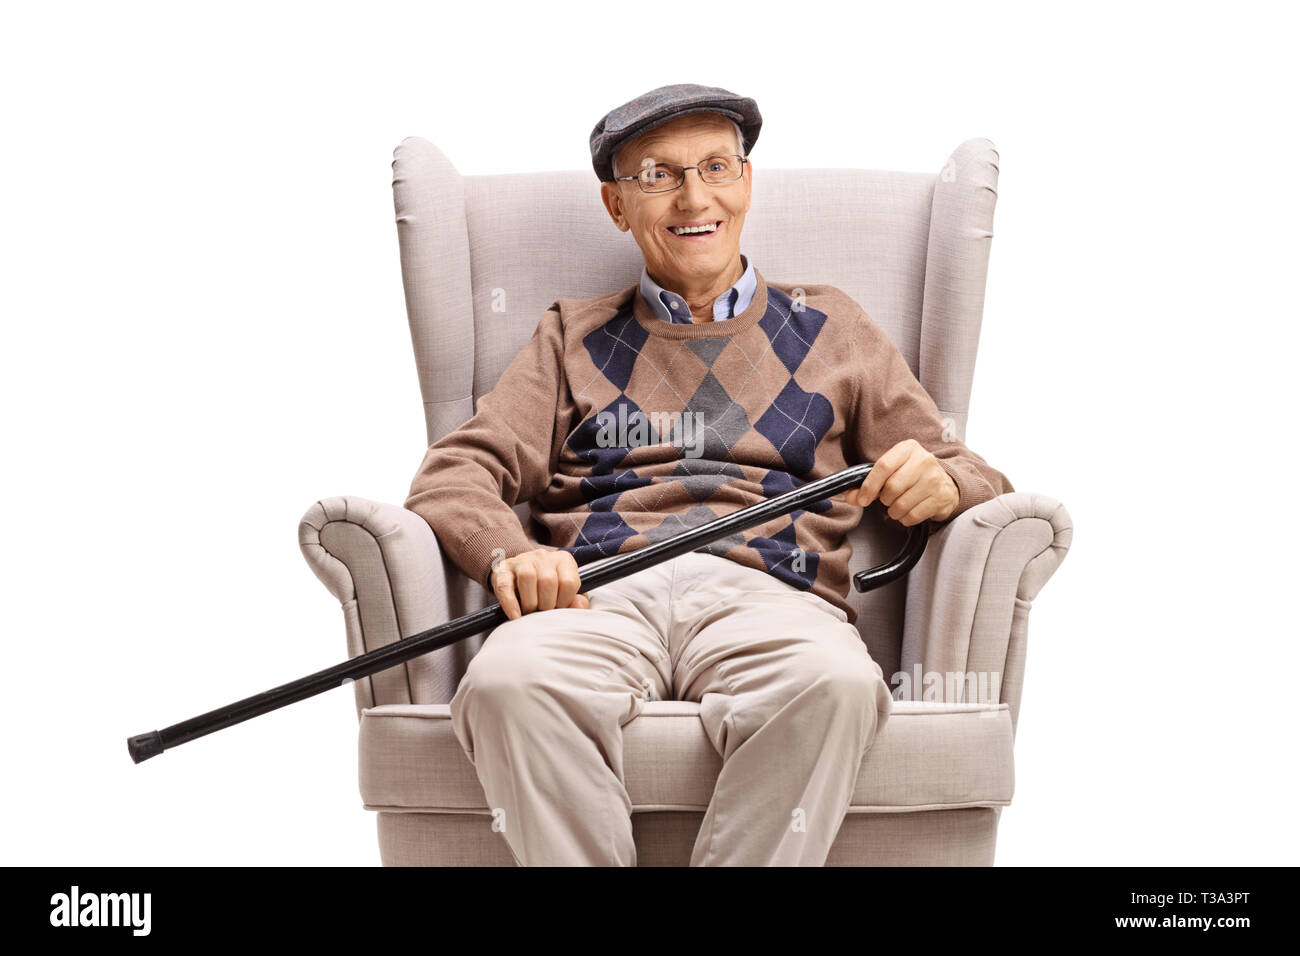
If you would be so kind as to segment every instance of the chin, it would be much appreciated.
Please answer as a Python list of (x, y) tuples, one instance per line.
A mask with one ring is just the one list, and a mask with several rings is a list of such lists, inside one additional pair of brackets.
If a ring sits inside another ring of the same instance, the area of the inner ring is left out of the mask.
[(727, 260), (711, 256), (696, 256), (680, 262), (680, 267), (677, 271), (693, 275), (711, 275), (724, 268)]

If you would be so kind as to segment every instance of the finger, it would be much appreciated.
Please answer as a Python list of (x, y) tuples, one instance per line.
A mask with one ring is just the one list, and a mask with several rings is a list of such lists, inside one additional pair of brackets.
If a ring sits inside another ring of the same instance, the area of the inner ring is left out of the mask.
[(874, 463), (871, 470), (858, 491), (855, 502), (863, 507), (870, 505), (876, 498), (887, 481), (893, 474), (910, 456), (910, 443), (906, 440), (894, 445)]
[[(929, 461), (924, 461), (915, 480), (910, 487), (893, 501), (888, 510), (889, 516), (905, 524), (915, 524), (924, 519), (936, 515), (944, 504), (943, 487), (946, 477), (937, 473), (938, 466)], [(910, 522), (903, 520), (914, 512), (918, 513)]]
[(500, 565), (494, 573), (492, 578), (493, 592), (506, 614), (508, 619), (512, 620), (523, 616), (515, 594), (513, 574), (508, 566)]
[(531, 557), (520, 556), (518, 562), (513, 568), (515, 580), (515, 587), (519, 597), (519, 601), (522, 612), (526, 614), (537, 609), (537, 569)]
[(876, 462), (860, 488), (850, 492), (853, 496), (853, 503), (865, 508), (871, 504), (880, 494), (882, 488), (894, 472), (897, 465), (897, 461), (887, 461), (882, 457), (881, 461)]
[(908, 527), (918, 523), (937, 511), (938, 501), (932, 494), (927, 493), (923, 485), (917, 485), (899, 497), (888, 510), (889, 516)]
[(559, 584), (557, 570), (552, 559), (542, 559), (537, 562), (537, 610), (548, 610), (556, 607)]
[(876, 462), (867, 478), (859, 488), (852, 489), (845, 494), (845, 500), (851, 504), (865, 508), (874, 500), (878, 490), (878, 485), (882, 483), (888, 475), (886, 467)]
[[(926, 472), (925, 459), (928, 453), (921, 449), (918, 454), (912, 455), (898, 465), (880, 489), (878, 497), (882, 504), (889, 508), (895, 505), (899, 498), (908, 492), (923, 480)], [(891, 515), (907, 513), (891, 511)]]
[(853, 490), (845, 496), (852, 495), (853, 503), (865, 508), (880, 496), (882, 490), (888, 480), (894, 473), (899, 463), (895, 460), (887, 461), (883, 459), (874, 464), (872, 470), (859, 488)]
[(891, 464), (882, 459), (876, 462), (861, 486), (854, 493), (855, 503), (863, 507), (869, 506), (879, 493), (880, 488), (892, 472)]
[(569, 607), (581, 584), (579, 571), (575, 561), (570, 553), (564, 552), (568, 556), (568, 560), (561, 559), (557, 572), (558, 590), (554, 605), (556, 607)]
[(904, 526), (911, 527), (935, 517), (938, 511), (933, 498), (924, 501), (912, 509), (900, 521)]

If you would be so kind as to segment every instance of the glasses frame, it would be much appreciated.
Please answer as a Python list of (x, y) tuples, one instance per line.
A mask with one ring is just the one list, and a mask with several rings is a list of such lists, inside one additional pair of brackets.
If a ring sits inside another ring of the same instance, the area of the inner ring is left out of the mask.
[[(674, 191), (684, 185), (686, 180), (686, 171), (693, 168), (700, 173), (701, 181), (710, 186), (724, 186), (743, 179), (746, 165), (749, 161), (747, 156), (739, 154), (714, 154), (692, 166), (670, 163), (655, 163), (654, 167), (663, 166), (678, 169), (679, 181), (674, 185), (666, 189), (651, 190), (646, 188), (645, 184), (638, 175), (626, 176), (613, 178), (617, 182), (635, 180), (643, 193), (656, 195)], [(739, 175), (733, 179), (715, 183), (711, 183), (704, 179), (703, 165), (713, 159), (737, 157), (741, 162)]]

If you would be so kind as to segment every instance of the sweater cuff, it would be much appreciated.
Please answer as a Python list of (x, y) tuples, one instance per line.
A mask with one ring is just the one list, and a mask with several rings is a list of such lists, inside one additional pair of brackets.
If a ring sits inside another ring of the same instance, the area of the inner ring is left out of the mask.
[(463, 571), (491, 592), (490, 575), (494, 560), (508, 558), (533, 550), (537, 547), (529, 541), (518, 522), (481, 529), (462, 540), (457, 550), (456, 561)]
[(958, 489), (959, 499), (954, 511), (943, 523), (957, 516), (972, 507), (992, 498), (992, 490), (987, 481), (972, 469), (964, 466), (959, 460), (949, 459), (938, 459), (939, 463), (952, 478)]

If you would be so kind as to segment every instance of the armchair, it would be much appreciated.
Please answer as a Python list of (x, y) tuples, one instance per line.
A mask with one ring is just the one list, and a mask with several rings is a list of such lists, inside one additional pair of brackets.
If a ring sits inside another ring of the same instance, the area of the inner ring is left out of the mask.
[[(888, 678), (902, 673), (902, 697), (860, 766), (858, 785), (827, 865), (992, 865), (999, 816), (1014, 794), (1013, 747), (1024, 670), (1028, 615), (1035, 596), (1066, 555), (1073, 531), (1065, 506), (1045, 495), (1014, 491), (967, 510), (932, 534), (926, 553), (906, 579), (865, 594), (849, 591), (864, 641)], [(394, 151), (393, 186), (406, 303), (430, 443), (466, 421), (555, 298), (595, 296), (635, 283), (641, 255), (631, 237), (611, 228), (589, 170), (463, 177), (431, 142), (409, 136)], [(771, 281), (827, 282), (847, 291), (886, 330), (959, 436), (964, 435), (981, 319), (998, 173), (996, 149), (987, 139), (962, 142), (938, 174), (849, 169), (763, 170), (742, 247)], [(472, 768), (452, 732), (448, 704), (467, 665), (486, 637), (478, 636), (354, 682), (363, 808), (376, 811), (381, 860), (386, 865), (514, 865)], [(492, 598), (444, 558), (435, 535), (423, 518), (399, 506), (346, 495), (315, 502), (300, 521), (300, 544), (308, 564), (342, 606), (349, 655), (356, 656), (488, 605)], [(625, 729), (625, 772), (640, 865), (685, 865), (722, 763), (698, 720), (698, 703), (650, 700)], [(852, 573), (881, 563), (896, 552), (902, 533), (869, 509), (852, 535)]]

